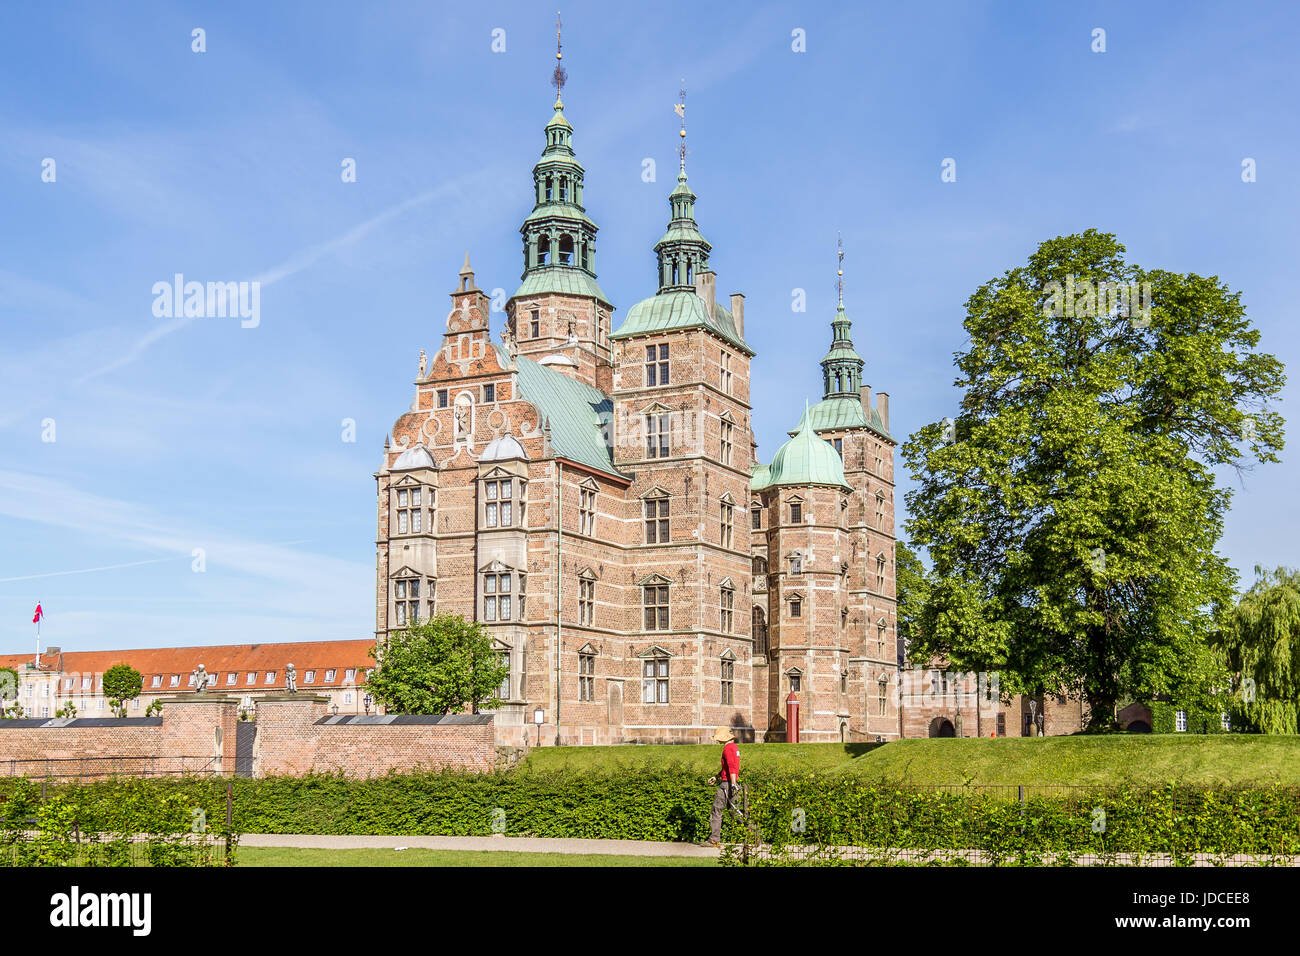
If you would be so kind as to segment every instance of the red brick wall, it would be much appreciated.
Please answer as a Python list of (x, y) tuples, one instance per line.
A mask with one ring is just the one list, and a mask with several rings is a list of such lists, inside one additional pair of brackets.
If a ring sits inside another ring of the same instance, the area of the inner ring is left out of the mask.
[[(160, 774), (182, 771), (234, 773), (237, 701), (210, 699), (165, 702), (161, 722), (138, 718), (119, 726), (95, 726), (84, 721), (67, 726), (30, 726), (30, 721), (0, 721), (0, 775), (82, 775), (99, 773)], [(494, 724), (489, 720), (480, 724), (316, 724), (326, 713), (326, 698), (306, 697), (258, 700), (254, 775), (300, 774), (312, 771), (339, 771), (359, 777), (406, 770), (457, 767), (475, 771), (491, 771), (495, 761)]]
[(373, 776), (388, 772), (452, 767), (484, 772), (491, 770), (495, 761), (494, 727), (490, 720), (480, 724), (317, 724), (326, 714), (326, 701), (318, 697), (266, 699), (257, 702), (257, 733), (254, 750), (254, 776), (339, 771), (356, 776)]

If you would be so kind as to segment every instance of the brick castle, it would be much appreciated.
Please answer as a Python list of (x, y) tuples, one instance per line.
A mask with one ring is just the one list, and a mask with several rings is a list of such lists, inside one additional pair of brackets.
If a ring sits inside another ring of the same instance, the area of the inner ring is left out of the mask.
[(899, 737), (894, 544), (894, 441), (889, 432), (889, 397), (863, 384), (864, 361), (854, 348), (842, 299), (830, 323), (821, 402), (779, 410), (793, 429), (768, 464), (757, 460), (750, 381), (756, 355), (746, 340), (745, 297), (735, 292), (722, 302), (687, 177), (684, 149), (646, 297), (615, 322), (616, 306), (597, 282), (597, 225), (591, 217), (560, 78), (540, 158), (532, 170), (531, 207), (521, 223), (522, 282), (506, 303), (504, 330), (492, 340), (490, 299), (478, 286), (467, 254), (452, 296), (441, 342), (420, 362), (412, 405), (393, 425), (378, 474), (376, 639), (437, 612), (481, 620), (510, 669), (496, 721), (499, 741), (534, 741), (533, 712), (543, 710), (542, 744), (702, 741), (720, 724), (733, 726), (742, 740), (786, 740), (786, 697), (799, 698), (801, 738), (812, 742)]

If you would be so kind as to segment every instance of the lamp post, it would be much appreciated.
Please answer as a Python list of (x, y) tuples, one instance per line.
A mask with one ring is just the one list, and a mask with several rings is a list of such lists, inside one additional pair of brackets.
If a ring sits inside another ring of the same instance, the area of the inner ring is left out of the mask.
[(370, 711), (373, 701), (372, 695), (367, 693), (363, 699), (364, 708), (366, 716), (370, 715)]
[(540, 730), (545, 718), (543, 707), (538, 706), (533, 713), (533, 721), (537, 729), (537, 746), (540, 746)]

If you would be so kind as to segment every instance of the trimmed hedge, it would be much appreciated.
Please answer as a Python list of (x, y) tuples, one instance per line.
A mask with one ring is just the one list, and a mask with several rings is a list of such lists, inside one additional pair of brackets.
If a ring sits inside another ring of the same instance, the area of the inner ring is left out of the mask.
[[(1030, 791), (1021, 804), (1016, 788), (909, 788), (838, 775), (768, 772), (747, 774), (752, 832), (766, 844), (882, 847), (905, 850), (982, 850), (989, 862), (1059, 862), (1059, 855), (1101, 857), (1117, 853), (1166, 855), (1185, 863), (1192, 854), (1300, 855), (1300, 789), (1276, 787), (1257, 789), (1129, 786), (1102, 789), (1056, 788)], [(706, 836), (712, 792), (693, 770), (668, 768), (617, 774), (471, 774), (451, 772), (392, 775), (364, 780), (328, 775), (233, 780), (234, 832), (334, 834), (525, 835), (556, 837), (690, 841)], [(210, 825), (224, 820), (226, 780), (205, 778), (110, 781), (52, 788), (72, 808), (80, 829), (114, 831), (128, 825), (156, 832), (163, 827), (148, 820), (153, 808), (166, 815), (163, 826), (187, 825), (192, 807), (204, 808)], [(32, 805), (32, 787), (26, 784), (26, 795), (0, 804), (7, 819)], [(724, 839), (743, 840), (741, 825), (728, 817)]]

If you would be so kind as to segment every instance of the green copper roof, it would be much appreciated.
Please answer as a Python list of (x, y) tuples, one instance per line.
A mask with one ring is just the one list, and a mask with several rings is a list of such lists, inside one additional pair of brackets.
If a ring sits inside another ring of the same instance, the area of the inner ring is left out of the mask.
[(755, 462), (751, 467), (751, 472), (750, 491), (758, 491), (764, 489), (769, 484), (769, 471), (770, 469), (768, 465)]
[[(613, 465), (611, 452), (605, 440), (612, 418), (612, 400), (596, 388), (545, 367), (523, 356), (516, 356), (514, 362), (517, 369), (520, 397), (536, 405), (543, 419), (539, 424), (549, 423), (551, 430), (550, 445), (556, 455), (611, 475), (622, 477)], [(505, 350), (494, 343), (500, 364), (507, 366), (511, 360)]]
[(701, 328), (713, 333), (749, 355), (755, 354), (737, 333), (731, 312), (715, 301), (712, 316), (708, 314), (705, 302), (695, 291), (676, 290), (661, 293), (643, 300), (632, 307), (621, 327), (611, 335), (612, 340), (657, 332)]
[(517, 298), (550, 293), (589, 297), (594, 298), (607, 305), (612, 305), (593, 276), (579, 268), (574, 267), (552, 266), (536, 268), (525, 275), (523, 282), (511, 298)]
[(553, 219), (570, 219), (580, 222), (590, 224), (594, 230), (595, 226), (586, 213), (584, 209), (571, 203), (555, 202), (550, 202), (536, 206), (523, 221), (523, 226), (539, 221)]
[(809, 415), (814, 431), (841, 430), (863, 427), (869, 428), (886, 438), (891, 438), (878, 413), (874, 408), (867, 413), (858, 397), (835, 397), (820, 401), (809, 409)]
[(768, 469), (768, 476), (765, 487), (820, 485), (831, 485), (851, 489), (846, 480), (840, 455), (831, 444), (818, 436), (814, 430), (810, 410), (806, 407), (796, 434), (778, 449)]

